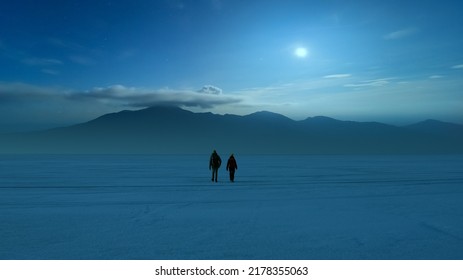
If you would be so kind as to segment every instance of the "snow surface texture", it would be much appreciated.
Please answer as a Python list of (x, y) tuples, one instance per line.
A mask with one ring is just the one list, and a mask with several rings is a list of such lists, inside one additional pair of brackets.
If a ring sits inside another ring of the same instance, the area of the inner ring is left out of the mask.
[[(239, 167), (235, 183), (229, 183), (224, 163), (219, 171), (219, 183), (211, 183), (208, 167), (209, 156), (10, 156), (2, 155), (0, 161), (0, 259), (463, 259), (463, 156), (236, 156)], [(222, 154), (222, 160), (226, 163), (228, 155)]]

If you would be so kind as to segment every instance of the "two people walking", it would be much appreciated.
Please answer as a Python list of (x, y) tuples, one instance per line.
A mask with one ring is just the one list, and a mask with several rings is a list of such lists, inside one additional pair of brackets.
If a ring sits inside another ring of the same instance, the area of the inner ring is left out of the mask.
[[(213, 181), (217, 182), (218, 170), (220, 168), (222, 161), (220, 157), (217, 153), (215, 149), (211, 155), (209, 163), (209, 169), (212, 170), (212, 181)], [(236, 161), (233, 154), (232, 154), (228, 160), (227, 163), (226, 170), (229, 171), (230, 175), (230, 181), (234, 183), (234, 176), (235, 172), (238, 168)]]

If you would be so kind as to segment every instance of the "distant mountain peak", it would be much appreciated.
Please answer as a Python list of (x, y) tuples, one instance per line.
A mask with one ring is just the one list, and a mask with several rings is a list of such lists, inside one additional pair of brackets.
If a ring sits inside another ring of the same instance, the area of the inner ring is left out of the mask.
[(293, 120), (281, 114), (276, 113), (268, 111), (259, 111), (245, 116), (243, 117), (250, 118), (264, 120), (284, 120), (293, 121)]
[(324, 125), (331, 124), (341, 123), (344, 122), (333, 118), (332, 118), (324, 116), (317, 116), (313, 117), (309, 117), (302, 121), (302, 122), (307, 123)]
[(455, 136), (459, 137), (463, 136), (463, 125), (456, 124), (452, 123), (444, 122), (432, 119), (427, 120), (410, 125), (404, 127), (410, 130), (420, 132), (424, 132), (428, 134), (439, 135), (445, 135), (450, 133)]
[(428, 119), (424, 121), (423, 121), (407, 126), (408, 127), (432, 127), (441, 126), (441, 127), (445, 126), (450, 127), (448, 126), (457, 127), (463, 127), (462, 125), (446, 122), (441, 121), (433, 119)]
[(338, 121), (340, 120), (336, 120), (336, 119), (324, 116), (316, 116), (312, 117), (308, 117), (307, 119), (311, 120), (322, 121)]
[(419, 124), (434, 125), (438, 124), (436, 125), (448, 124), (452, 124), (450, 123), (441, 121), (433, 119), (428, 119), (421, 122), (416, 123)]

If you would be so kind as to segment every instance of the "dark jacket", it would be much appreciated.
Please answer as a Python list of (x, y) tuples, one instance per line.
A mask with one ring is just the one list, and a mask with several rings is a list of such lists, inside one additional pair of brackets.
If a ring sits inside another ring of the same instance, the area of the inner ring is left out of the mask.
[(215, 152), (213, 153), (212, 154), (210, 158), (209, 167), (209, 168), (218, 169), (221, 165), (221, 159), (219, 155)]
[(235, 171), (233, 170), (238, 169), (238, 167), (235, 159), (233, 155), (228, 159), (226, 170)]

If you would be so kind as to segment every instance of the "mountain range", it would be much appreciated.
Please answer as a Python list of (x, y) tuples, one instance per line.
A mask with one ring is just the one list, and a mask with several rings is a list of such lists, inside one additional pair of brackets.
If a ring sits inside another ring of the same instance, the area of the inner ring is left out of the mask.
[(264, 111), (243, 116), (233, 115), (221, 115), (209, 113), (194, 113), (180, 108), (156, 106), (134, 111), (127, 110), (104, 115), (88, 122), (71, 126), (27, 133), (4, 134), (0, 138), (0, 153), (113, 153), (196, 154), (209, 153), (213, 150), (246, 154), (418, 154), (441, 153), (463, 153), (463, 125), (430, 120), (406, 126), (396, 126), (375, 122), (364, 122), (342, 121), (326, 117), (311, 117), (297, 122), (280, 114)]

